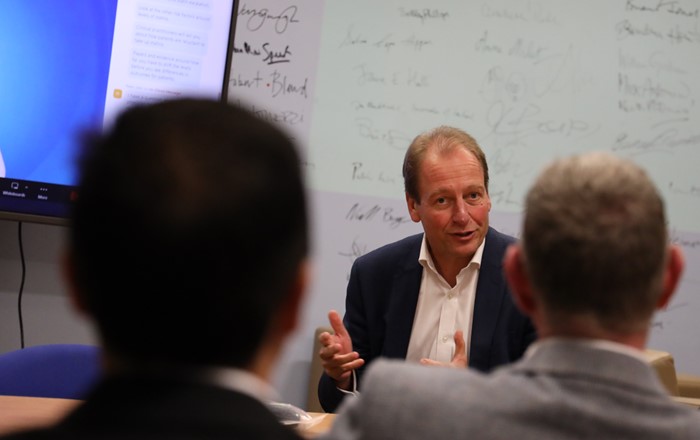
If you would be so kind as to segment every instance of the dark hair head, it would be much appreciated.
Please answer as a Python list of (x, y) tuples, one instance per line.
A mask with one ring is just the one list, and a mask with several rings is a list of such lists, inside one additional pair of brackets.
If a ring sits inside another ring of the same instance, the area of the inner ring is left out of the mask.
[(277, 128), (240, 108), (215, 101), (184, 99), (131, 108), (122, 114), (108, 133), (86, 140), (80, 166), (79, 194), (74, 210), (70, 243), (76, 267), (76, 281), (85, 303), (96, 322), (106, 347), (123, 357), (146, 361), (174, 361), (192, 364), (221, 364), (243, 366), (250, 361), (267, 330), (271, 316), (278, 310), (308, 251), (307, 211), (298, 154), (288, 138)]

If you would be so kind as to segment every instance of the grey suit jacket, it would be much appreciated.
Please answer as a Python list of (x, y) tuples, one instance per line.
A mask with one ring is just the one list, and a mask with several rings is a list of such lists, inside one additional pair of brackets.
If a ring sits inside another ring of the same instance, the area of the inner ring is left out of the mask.
[(377, 360), (366, 373), (364, 390), (359, 397), (346, 400), (327, 439), (506, 439), (529, 440), (554, 439), (700, 439), (700, 412), (676, 403), (669, 398), (653, 370), (642, 361), (623, 354), (565, 341), (552, 341), (539, 347), (531, 356), (487, 374), (466, 370), (439, 369), (393, 361)]

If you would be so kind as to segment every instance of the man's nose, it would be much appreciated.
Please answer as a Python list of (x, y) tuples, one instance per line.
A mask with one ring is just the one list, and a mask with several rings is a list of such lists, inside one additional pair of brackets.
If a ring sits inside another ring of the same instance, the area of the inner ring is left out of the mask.
[(460, 224), (467, 224), (470, 219), (469, 208), (468, 204), (464, 201), (460, 200), (455, 206), (453, 214), (453, 222)]

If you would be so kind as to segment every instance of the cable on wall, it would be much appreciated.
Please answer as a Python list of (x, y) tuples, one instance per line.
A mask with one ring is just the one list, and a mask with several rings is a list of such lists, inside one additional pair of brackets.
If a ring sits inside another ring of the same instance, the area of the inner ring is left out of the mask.
[(22, 349), (25, 348), (24, 328), (23, 323), (22, 303), (23, 293), (26, 275), (26, 267), (23, 246), (23, 240), (22, 227), (23, 223), (20, 221), (18, 224), (18, 235), (19, 247), (21, 266), (21, 280), (18, 297), (18, 316), (19, 320), (20, 340), (20, 345)]

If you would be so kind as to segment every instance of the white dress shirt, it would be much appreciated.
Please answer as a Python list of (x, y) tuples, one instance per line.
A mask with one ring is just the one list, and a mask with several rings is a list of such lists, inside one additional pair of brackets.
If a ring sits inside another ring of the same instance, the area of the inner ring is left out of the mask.
[(454, 333), (458, 330), (462, 330), (466, 344), (467, 355), (469, 352), (474, 302), (485, 241), (484, 239), (467, 266), (460, 271), (456, 278), (456, 285), (452, 288), (437, 271), (424, 236), (419, 256), (419, 263), (424, 267), (414, 320), (406, 357), (406, 361), (417, 362), (423, 357), (442, 362), (450, 362), (455, 353)]

